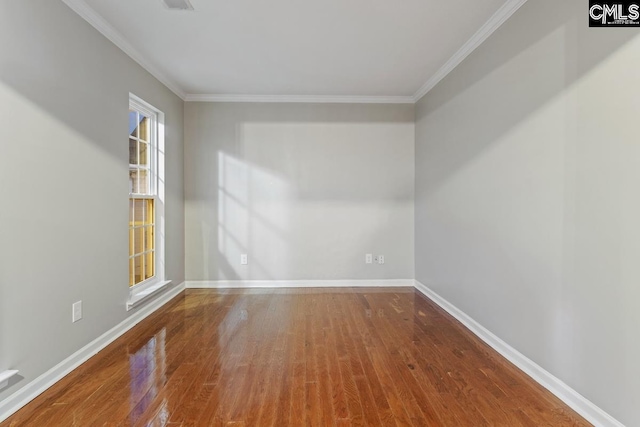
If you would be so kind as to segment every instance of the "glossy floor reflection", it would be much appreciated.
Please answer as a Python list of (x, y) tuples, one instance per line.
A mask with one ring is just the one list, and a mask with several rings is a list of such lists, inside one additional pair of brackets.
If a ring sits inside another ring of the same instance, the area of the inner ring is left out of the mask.
[(299, 426), (396, 425), (435, 426), (492, 426), (589, 425), (570, 409), (498, 355), (423, 296), (411, 288), (373, 289), (187, 290), (0, 425), (5, 426)]

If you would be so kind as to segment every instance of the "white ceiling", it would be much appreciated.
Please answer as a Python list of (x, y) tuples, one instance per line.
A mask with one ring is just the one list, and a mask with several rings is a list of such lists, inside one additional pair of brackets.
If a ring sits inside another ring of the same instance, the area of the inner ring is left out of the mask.
[(281, 99), (325, 98), (390, 102), (411, 102), (424, 94), (486, 38), (526, 0), (190, 0), (196, 11), (170, 11), (161, 0), (63, 0), (72, 8), (184, 99)]

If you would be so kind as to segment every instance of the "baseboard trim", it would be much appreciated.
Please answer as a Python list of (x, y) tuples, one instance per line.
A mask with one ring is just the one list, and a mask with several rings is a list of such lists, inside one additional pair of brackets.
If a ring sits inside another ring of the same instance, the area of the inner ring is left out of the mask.
[(416, 289), (447, 312), (461, 323), (474, 334), (529, 376), (560, 399), (593, 425), (599, 427), (624, 427), (624, 425), (562, 381), (550, 373), (502, 340), (454, 305), (420, 282), (416, 280), (415, 285)]
[(210, 281), (185, 281), (186, 288), (201, 289), (217, 289), (240, 288), (333, 288), (356, 287), (414, 287), (414, 279), (392, 279), (370, 280), (361, 280), (356, 280), (232, 280)]
[(556, 377), (519, 352), (451, 303), (417, 280), (409, 279), (387, 279), (383, 280), (286, 280), (186, 281), (176, 286), (142, 307), (138, 311), (43, 374), (4, 400), (0, 402), (0, 423), (6, 419), (65, 376), (182, 292), (185, 288), (198, 289), (260, 288), (294, 288), (393, 287), (413, 287), (450, 314), (474, 334), (529, 376), (559, 398), (593, 425), (599, 427), (624, 427), (624, 425)]
[(155, 299), (142, 306), (132, 315), (79, 350), (8, 397), (0, 403), (0, 423), (6, 419), (75, 369), (132, 328), (179, 294), (185, 289), (185, 283), (183, 282), (162, 294)]

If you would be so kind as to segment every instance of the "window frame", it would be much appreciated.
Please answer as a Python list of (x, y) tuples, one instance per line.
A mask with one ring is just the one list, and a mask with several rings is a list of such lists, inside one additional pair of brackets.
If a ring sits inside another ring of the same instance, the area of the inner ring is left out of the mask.
[[(149, 194), (132, 193), (134, 189), (129, 188), (129, 199), (126, 205), (130, 208), (130, 199), (153, 199), (154, 255), (154, 276), (132, 286), (126, 285), (130, 291), (129, 301), (127, 303), (127, 310), (133, 308), (144, 300), (170, 283), (165, 276), (165, 259), (164, 198), (165, 194), (164, 189), (164, 113), (134, 94), (129, 93), (129, 111), (133, 110), (143, 114), (149, 118), (148, 172), (147, 176), (149, 189)], [(128, 255), (127, 260), (128, 280), (131, 274), (130, 267), (130, 259)], [(127, 234), (130, 230), (130, 223), (128, 219)], [(128, 163), (129, 173), (133, 165)], [(127, 135), (127, 144), (131, 136)]]

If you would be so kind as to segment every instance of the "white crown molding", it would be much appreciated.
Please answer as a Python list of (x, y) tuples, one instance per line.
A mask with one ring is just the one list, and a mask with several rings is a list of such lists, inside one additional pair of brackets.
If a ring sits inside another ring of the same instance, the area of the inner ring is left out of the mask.
[(288, 95), (194, 94), (188, 94), (177, 84), (138, 52), (121, 33), (114, 28), (101, 16), (83, 0), (61, 0), (108, 39), (184, 101), (195, 102), (293, 103), (340, 103), (363, 104), (414, 104), (432, 89), (495, 31), (528, 0), (508, 0), (413, 96), (370, 96)]
[(528, 0), (507, 0), (505, 4), (469, 39), (422, 87), (413, 95), (413, 102), (417, 102), (463, 61), (468, 56), (477, 48), (507, 20)]
[(184, 101), (186, 94), (173, 80), (168, 77), (136, 50), (126, 39), (121, 33), (114, 28), (99, 14), (83, 0), (61, 0), (70, 8), (91, 25), (126, 54), (135, 61), (158, 80)]
[(466, 328), (525, 373), (565, 403), (593, 425), (599, 427), (624, 427), (624, 425), (562, 381), (531, 360), (484, 327), (464, 312), (419, 281), (415, 279), (415, 288), (420, 292), (447, 312), (456, 319)]
[(90, 358), (164, 305), (185, 290), (184, 282), (162, 294), (142, 307), (123, 321), (62, 361), (52, 368), (27, 384), (0, 402), (0, 423), (10, 416)]
[(341, 96), (319, 95), (237, 95), (231, 94), (227, 95), (205, 94), (187, 94), (184, 100), (190, 102), (228, 102), (257, 103), (340, 103), (363, 104), (413, 104), (415, 99), (411, 96)]
[(219, 289), (240, 288), (244, 289), (249, 288), (334, 288), (357, 287), (414, 287), (414, 279), (366, 279), (364, 280), (356, 279), (354, 280), (230, 280), (208, 281), (186, 281), (185, 285), (187, 289)]

